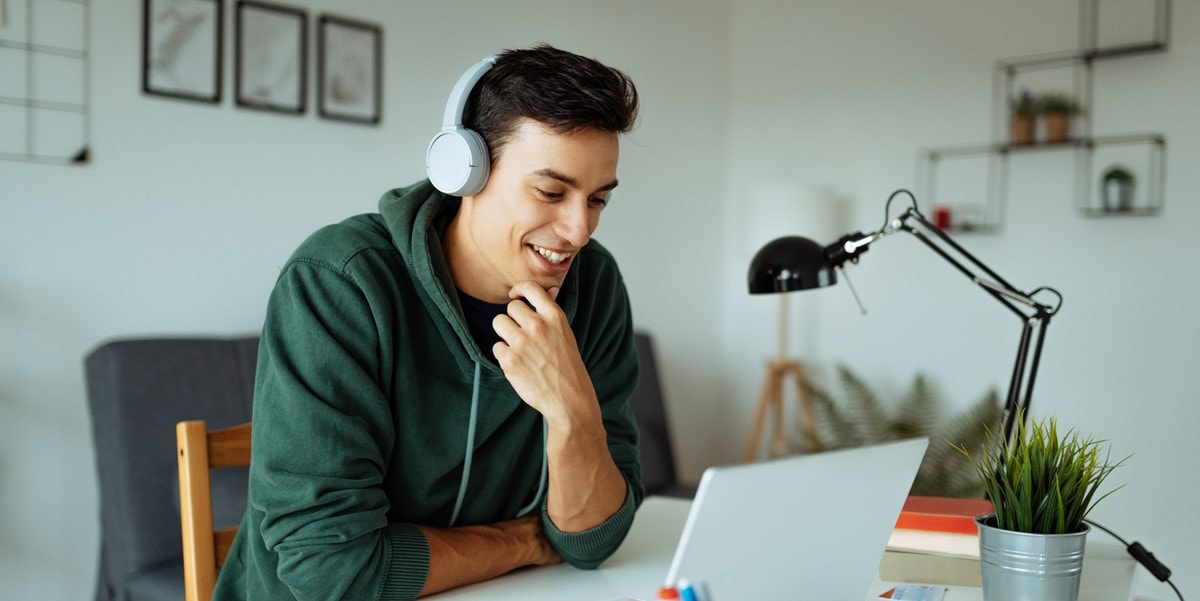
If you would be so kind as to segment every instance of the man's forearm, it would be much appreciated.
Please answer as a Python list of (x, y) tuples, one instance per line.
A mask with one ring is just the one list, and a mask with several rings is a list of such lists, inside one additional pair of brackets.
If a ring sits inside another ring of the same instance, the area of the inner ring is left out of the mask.
[(428, 541), (430, 554), (429, 572), (420, 596), (425, 596), (453, 588), (487, 580), (524, 566), (558, 563), (563, 561), (547, 541), (541, 529), (540, 516), (536, 515), (496, 524), (448, 528), (419, 527)]
[(627, 484), (608, 451), (606, 434), (597, 407), (595, 411), (577, 419), (548, 423), (547, 446), (549, 470), (549, 481), (547, 510), (554, 525), (564, 532), (580, 532), (600, 525), (621, 508), (627, 493)]

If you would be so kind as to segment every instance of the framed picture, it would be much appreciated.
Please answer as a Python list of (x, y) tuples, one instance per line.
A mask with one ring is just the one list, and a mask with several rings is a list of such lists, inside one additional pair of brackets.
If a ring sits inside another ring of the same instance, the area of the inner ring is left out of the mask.
[(237, 105), (249, 108), (299, 114), (306, 111), (307, 17), (303, 10), (248, 0), (239, 0), (237, 4), (235, 46), (235, 93)]
[(318, 51), (317, 74), (318, 113), (325, 118), (377, 125), (381, 119), (382, 79), (382, 32), (380, 26), (329, 15), (321, 15), (318, 25)]
[(221, 100), (223, 17), (223, 0), (144, 0), (142, 85), (144, 93), (204, 102), (217, 103)]

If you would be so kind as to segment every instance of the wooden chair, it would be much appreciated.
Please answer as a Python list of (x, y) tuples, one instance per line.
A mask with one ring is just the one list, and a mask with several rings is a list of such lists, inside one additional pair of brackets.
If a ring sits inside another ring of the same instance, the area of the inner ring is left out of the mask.
[(187, 601), (207, 601), (211, 599), (216, 579), (216, 571), (223, 565), (237, 531), (236, 526), (214, 532), (210, 478), (210, 468), (249, 466), (251, 449), (251, 423), (246, 423), (220, 430), (208, 431), (204, 420), (178, 422), (176, 428), (185, 592)]

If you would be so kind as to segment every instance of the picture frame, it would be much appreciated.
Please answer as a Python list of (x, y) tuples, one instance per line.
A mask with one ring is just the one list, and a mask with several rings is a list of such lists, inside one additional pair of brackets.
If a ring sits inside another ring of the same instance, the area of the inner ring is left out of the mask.
[(240, 107), (300, 115), (306, 111), (307, 85), (307, 13), (301, 9), (251, 0), (238, 0), (236, 8), (235, 47), (235, 102)]
[(224, 20), (224, 0), (144, 0), (142, 85), (143, 93), (206, 103), (219, 103), (222, 96), (222, 67)]
[(382, 109), (382, 29), (378, 25), (323, 13), (318, 20), (317, 98), (319, 114), (322, 118), (374, 125), (380, 124)]

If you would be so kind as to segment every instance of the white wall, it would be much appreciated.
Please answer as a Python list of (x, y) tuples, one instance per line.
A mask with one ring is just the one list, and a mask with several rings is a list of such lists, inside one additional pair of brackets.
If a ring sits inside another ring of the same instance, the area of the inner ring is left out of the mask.
[[(237, 334), (257, 331), (276, 271), (303, 237), (321, 225), (372, 209), (383, 190), (421, 178), (424, 146), (439, 126), (446, 95), (460, 72), (485, 54), (544, 41), (596, 57), (630, 72), (643, 93), (642, 126), (622, 144), (621, 193), (608, 211), (597, 235), (621, 260), (636, 307), (636, 321), (659, 336), (662, 356), (692, 363), (698, 375), (667, 374), (667, 385), (676, 398), (710, 403), (719, 380), (718, 357), (702, 352), (712, 336), (690, 317), (719, 315), (719, 279), (706, 266), (718, 262), (719, 244), (694, 248), (681, 241), (719, 239), (726, 103), (723, 91), (728, 34), (725, 2), (579, 2), (567, 9), (552, 0), (495, 3), (460, 0), (433, 2), (297, 0), (292, 5), (378, 22), (385, 29), (385, 111), (382, 125), (376, 128), (319, 120), (312, 110), (302, 118), (234, 108), (227, 53), (225, 99), (218, 107), (141, 95), (140, 91), (141, 2), (101, 0), (92, 3), (93, 164), (80, 168), (0, 161), (0, 400), (0, 599), (84, 599), (92, 595), (98, 539), (98, 506), (91, 435), (82, 374), (83, 356), (106, 338), (158, 334)], [(681, 440), (692, 473), (718, 458)], [(681, 204), (696, 210), (685, 224), (676, 211)]]
[[(1172, 45), (1168, 53), (1097, 63), (1093, 130), (1098, 134), (1156, 131), (1168, 136), (1166, 211), (1154, 218), (1086, 219), (1072, 213), (1070, 153), (1038, 153), (1014, 157), (1007, 221), (1000, 235), (959, 236), (960, 241), (1019, 287), (1052, 285), (1066, 296), (1062, 312), (1050, 325), (1035, 397), (1035, 414), (1056, 414), (1060, 422), (1111, 440), (1114, 457), (1133, 455), (1112, 480), (1127, 485), (1097, 508), (1094, 518), (1128, 538), (1141, 540), (1176, 571), (1176, 582), (1193, 597), (1200, 588), (1198, 537), (1195, 425), (1200, 419), (1192, 377), (1198, 367), (1195, 262), (1200, 256), (1191, 234), (1200, 223), (1194, 191), (1200, 187), (1200, 123), (1192, 99), (1200, 94), (1195, 66), (1200, 59), (1200, 5), (1175, 1)], [(762, 360), (774, 351), (775, 298), (751, 298), (733, 285), (746, 276), (742, 206), (763, 186), (790, 189), (798, 200), (842, 199), (852, 206), (847, 230), (879, 228), (885, 199), (896, 188), (915, 186), (915, 152), (922, 147), (987, 143), (991, 134), (992, 67), (997, 59), (1070, 49), (1077, 41), (1076, 3), (1027, 0), (999, 3), (910, 0), (903, 2), (734, 2), (728, 216), (725, 308), (725, 356), (731, 390), (742, 390), (740, 418), (745, 424), (762, 374)], [(918, 370), (930, 375), (948, 402), (962, 408), (992, 386), (1004, 391), (1017, 344), (1019, 321), (910, 237), (899, 235), (876, 243), (850, 276), (871, 313), (861, 318), (846, 287), (794, 294), (793, 349), (820, 377), (839, 361), (851, 366), (887, 397), (898, 397)], [(1166, 586), (1143, 574), (1140, 592), (1155, 598), (1174, 598)], [(806, 223), (794, 223), (793, 233), (807, 232)]]
[[(621, 189), (597, 235), (621, 259), (639, 324), (657, 335), (683, 475), (695, 479), (706, 464), (735, 460), (741, 452), (767, 357), (775, 351), (776, 298), (745, 295), (745, 268), (755, 247), (776, 234), (876, 228), (887, 193), (914, 184), (914, 154), (920, 147), (988, 141), (991, 130), (991, 70), (995, 59), (1063, 49), (1076, 41), (1076, 2), (966, 3), (940, 0), (894, 2), (622, 1), (416, 2), (305, 0), (296, 5), (380, 22), (385, 30), (385, 118), (378, 128), (239, 110), (228, 99), (218, 107), (141, 96), (139, 89), (141, 3), (100, 0), (93, 3), (94, 163), (81, 169), (0, 161), (0, 426), (0, 599), (81, 599), (90, 595), (95, 562), (97, 498), (81, 361), (90, 348), (110, 337), (168, 333), (237, 334), (256, 330), (276, 270), (299, 240), (318, 226), (373, 207), (382, 190), (420, 177), (421, 154), (456, 75), (469, 63), (500, 48), (549, 41), (626, 68), (643, 92), (642, 125), (622, 146)], [(1200, 418), (1187, 377), (1199, 366), (1191, 344), (1200, 334), (1191, 264), (1199, 253), (1188, 243), (1200, 217), (1194, 198), (1200, 127), (1194, 108), (1200, 7), (1176, 1), (1171, 52), (1098, 65), (1094, 115), (1097, 133), (1160, 131), (1169, 137), (1167, 202), (1161, 218), (1085, 220), (1071, 211), (1069, 161), (1049, 154), (1015, 160), (1006, 227), (1001, 235), (964, 237), (962, 242), (1019, 286), (1054, 285), (1067, 296), (1062, 315), (1051, 325), (1035, 408), (1112, 440), (1115, 455), (1135, 454), (1114, 479), (1128, 484), (1096, 512), (1101, 522), (1145, 543), (1174, 568), (1185, 591), (1198, 591), (1196, 546), (1196, 447), (1188, 428)], [(1016, 343), (1017, 322), (910, 239), (883, 240), (851, 274), (871, 314), (860, 318), (845, 287), (792, 296), (791, 348), (819, 378), (837, 361), (851, 365), (884, 393), (904, 388), (917, 370), (925, 371), (953, 404), (966, 404), (992, 385), (1002, 387)], [(808, 227), (750, 213), (794, 198), (827, 203), (786, 209)], [(1166, 588), (1143, 578), (1142, 592), (1165, 600)]]

